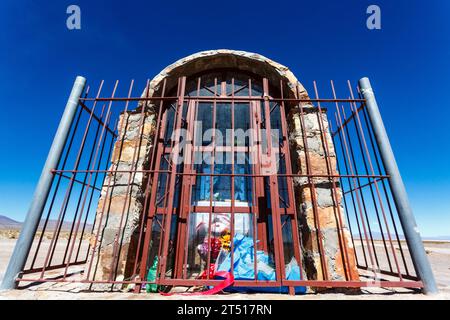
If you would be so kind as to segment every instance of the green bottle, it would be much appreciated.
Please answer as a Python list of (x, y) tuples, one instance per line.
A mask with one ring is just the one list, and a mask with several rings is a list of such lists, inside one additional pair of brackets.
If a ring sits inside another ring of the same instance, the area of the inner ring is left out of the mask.
[[(158, 257), (155, 257), (153, 264), (149, 270), (147, 276), (147, 281), (151, 282), (155, 282), (156, 278), (157, 269), (158, 261)], [(158, 285), (154, 283), (147, 283), (146, 286), (146, 292), (149, 293), (153, 293), (158, 291)]]

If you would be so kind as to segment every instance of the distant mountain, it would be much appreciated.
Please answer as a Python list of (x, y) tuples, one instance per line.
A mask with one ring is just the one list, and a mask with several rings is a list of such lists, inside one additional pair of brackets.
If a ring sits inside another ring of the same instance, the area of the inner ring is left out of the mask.
[[(422, 236), (422, 239), (430, 241), (431, 240), (444, 241), (448, 241), (450, 240), (450, 236)], [(372, 235), (374, 240), (382, 240), (382, 236), (381, 232), (376, 232), (372, 231)], [(391, 239), (395, 241), (397, 239), (395, 235), (396, 234), (391, 234)], [(405, 239), (404, 235), (400, 234), (399, 233), (399, 237), (400, 241)], [(353, 234), (354, 239), (360, 239), (359, 234), (357, 235)], [(388, 235), (386, 232), (384, 235), (386, 242), (388, 239)], [(370, 235), (368, 234), (369, 239), (370, 239)], [(362, 235), (363, 237), (364, 239), (364, 235)]]
[[(55, 220), (49, 219), (47, 223), (46, 230), (47, 231), (54, 231), (57, 225), (57, 220)], [(61, 229), (63, 231), (70, 231), (72, 224), (72, 222), (64, 221)], [(38, 230), (42, 230), (45, 220), (41, 220), (40, 224), (39, 225)], [(82, 226), (82, 224), (79, 225)], [(81, 226), (80, 229), (81, 231)]]
[[(0, 230), (20, 230), (23, 222), (19, 222), (8, 217), (3, 215), (0, 215)], [(46, 231), (54, 231), (57, 225), (57, 220), (56, 220), (51, 219), (47, 222)], [(72, 222), (64, 221), (61, 230), (64, 231), (70, 231), (72, 224)], [(38, 230), (42, 230), (44, 224), (44, 220), (41, 220), (40, 224), (39, 225)], [(92, 224), (87, 224), (86, 226), (87, 230), (91, 230), (89, 229), (92, 228)]]
[[(382, 240), (382, 234), (381, 232), (373, 231), (371, 233), (374, 240)], [(356, 239), (358, 239), (360, 238), (359, 234), (355, 234), (352, 236)], [(404, 240), (405, 239), (403, 235), (401, 234), (399, 234), (399, 238), (400, 240)], [(396, 240), (397, 239), (395, 234), (392, 234), (391, 237), (394, 241), (394, 239)], [(384, 236), (387, 241), (388, 238), (388, 234), (384, 232)], [(367, 235), (369, 238), (370, 240), (370, 235), (368, 231), (367, 230)], [(362, 233), (361, 236), (365, 239), (364, 233)]]
[(435, 236), (433, 237), (422, 237), (423, 240), (429, 240), (446, 241), (450, 241), (450, 236)]
[(6, 216), (2, 215), (0, 215), (0, 230), (4, 230), (7, 229), (11, 230), (20, 229), (22, 224), (23, 223), (21, 223)]

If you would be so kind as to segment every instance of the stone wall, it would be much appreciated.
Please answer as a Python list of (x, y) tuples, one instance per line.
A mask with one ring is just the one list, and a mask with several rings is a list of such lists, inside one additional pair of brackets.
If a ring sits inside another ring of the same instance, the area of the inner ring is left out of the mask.
[[(146, 181), (144, 174), (140, 172), (129, 173), (121, 171), (134, 170), (142, 170), (148, 167), (149, 154), (153, 139), (155, 127), (155, 116), (153, 109), (147, 108), (146, 112), (137, 111), (124, 113), (120, 116), (118, 138), (113, 148), (110, 170), (117, 171), (106, 176), (97, 209), (96, 223), (94, 227), (94, 233), (91, 238), (91, 245), (95, 246), (95, 236), (99, 232), (99, 239), (96, 245), (95, 266), (95, 272), (92, 276), (97, 280), (108, 280), (110, 273), (115, 275), (114, 280), (119, 276), (130, 277), (134, 263), (141, 216), (143, 209), (144, 196)], [(114, 255), (118, 256), (119, 263), (117, 270), (111, 270)]]
[[(344, 268), (344, 260), (349, 270), (348, 277), (352, 280), (358, 280), (359, 278), (356, 266), (355, 254), (351, 240), (351, 236), (345, 224), (344, 210), (342, 206), (342, 196), (338, 181), (335, 181), (336, 193), (333, 193), (333, 185), (329, 178), (323, 177), (312, 178), (311, 181), (314, 185), (314, 191), (317, 208), (318, 222), (315, 218), (311, 184), (307, 177), (294, 178), (296, 198), (299, 211), (299, 222), (303, 245), (303, 251), (305, 270), (309, 280), (325, 280), (320, 253), (319, 240), (322, 239), (324, 254), (326, 258), (326, 267), (329, 280), (346, 280)], [(306, 143), (310, 164), (309, 173), (313, 175), (333, 175), (338, 174), (336, 167), (336, 156), (328, 125), (327, 117), (323, 109), (321, 115), (317, 109), (309, 105), (304, 107), (303, 122), (302, 122), (299, 108), (293, 108), (288, 115), (289, 137), (290, 141), (292, 162), (297, 172), (301, 174), (308, 174), (303, 132), (306, 132)], [(330, 169), (327, 164), (326, 154), (327, 149), (323, 138), (327, 139), (328, 146)], [(344, 245), (348, 251), (348, 262), (343, 250)], [(321, 128), (320, 116), (325, 128)], [(340, 225), (339, 214), (341, 215), (342, 226)], [(320, 226), (320, 235), (317, 231)], [(302, 132), (302, 123), (304, 127)]]

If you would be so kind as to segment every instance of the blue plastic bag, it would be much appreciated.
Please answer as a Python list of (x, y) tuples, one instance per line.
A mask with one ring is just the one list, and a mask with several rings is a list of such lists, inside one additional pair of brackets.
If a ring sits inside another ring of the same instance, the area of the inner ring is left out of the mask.
[[(240, 234), (236, 234), (233, 240), (233, 263), (235, 280), (255, 280), (254, 267), (254, 246), (253, 239)], [(274, 267), (274, 263), (266, 252), (258, 250), (256, 253), (257, 271), (257, 280), (276, 281), (276, 273)], [(263, 292), (288, 293), (288, 287), (282, 286), (280, 287), (230, 287), (226, 291), (239, 292)], [(290, 263), (285, 266), (286, 280), (301, 280), (299, 267), (296, 260), (293, 258)], [(226, 254), (225, 258), (217, 259), (216, 271), (231, 271), (231, 252)], [(296, 293), (305, 293), (307, 289), (303, 286), (299, 286), (294, 288)]]

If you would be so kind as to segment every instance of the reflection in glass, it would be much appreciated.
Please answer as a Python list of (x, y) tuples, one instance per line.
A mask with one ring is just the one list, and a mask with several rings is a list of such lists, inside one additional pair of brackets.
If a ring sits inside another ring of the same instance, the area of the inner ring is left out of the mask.
[(195, 146), (207, 146), (212, 143), (211, 135), (211, 131), (208, 132), (208, 134), (205, 134), (206, 131), (212, 128), (213, 120), (213, 105), (210, 103), (199, 103), (198, 106), (196, 122), (195, 131)]
[(244, 174), (248, 175), (252, 172), (249, 159), (249, 154), (240, 152), (241, 153), (235, 153), (235, 166), (234, 170), (236, 175), (234, 179), (235, 190), (235, 202), (244, 202), (251, 206), (252, 204), (252, 185), (250, 176), (239, 176), (239, 174)]

